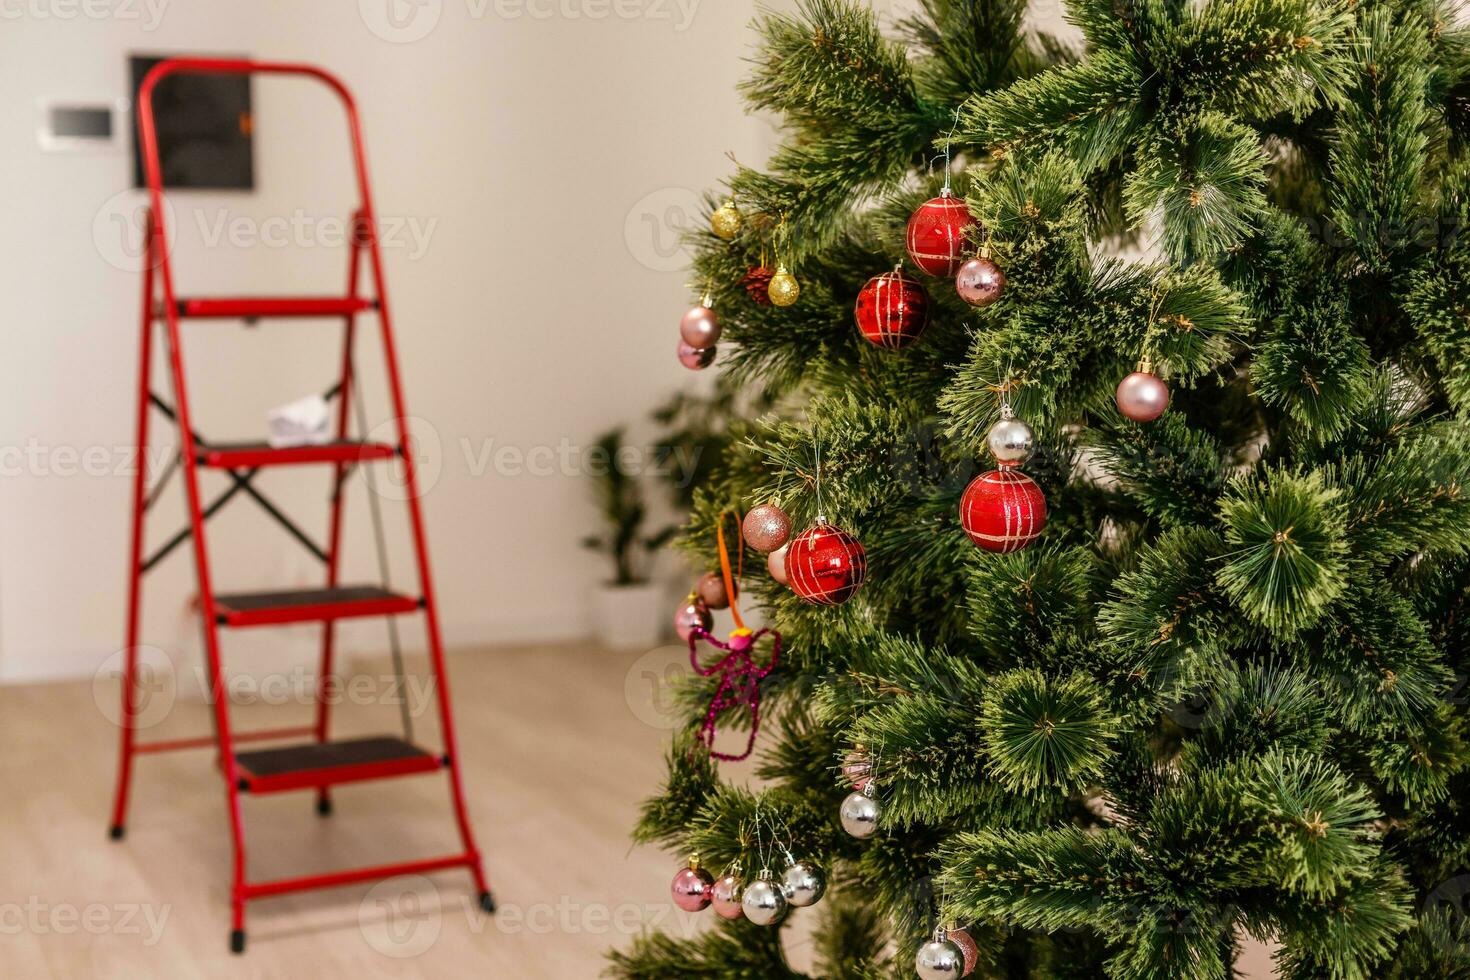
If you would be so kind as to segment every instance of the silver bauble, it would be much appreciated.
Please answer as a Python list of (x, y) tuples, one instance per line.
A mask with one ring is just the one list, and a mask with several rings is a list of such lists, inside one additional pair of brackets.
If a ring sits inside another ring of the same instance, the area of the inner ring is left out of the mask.
[(959, 947), (946, 939), (936, 939), (919, 948), (915, 961), (915, 968), (921, 980), (956, 980), (964, 974), (964, 957)]
[(850, 793), (841, 805), (840, 818), (844, 830), (853, 837), (863, 839), (870, 837), (877, 831), (881, 810), (879, 803), (870, 791), (873, 784), (870, 782), (866, 791)]
[(989, 449), (999, 463), (1022, 463), (1031, 455), (1034, 442), (1034, 434), (1030, 426), (1023, 421), (1011, 416), (1004, 416), (989, 430), (988, 441)]
[(784, 873), (782, 885), (783, 893), (790, 904), (797, 907), (808, 907), (817, 903), (823, 896), (827, 883), (825, 873), (821, 867), (810, 861), (797, 861), (789, 866)]
[(764, 926), (776, 924), (784, 915), (787, 909), (787, 901), (781, 889), (773, 879), (770, 870), (762, 870), (757, 880), (747, 885), (741, 899), (741, 905), (747, 919), (756, 924)]

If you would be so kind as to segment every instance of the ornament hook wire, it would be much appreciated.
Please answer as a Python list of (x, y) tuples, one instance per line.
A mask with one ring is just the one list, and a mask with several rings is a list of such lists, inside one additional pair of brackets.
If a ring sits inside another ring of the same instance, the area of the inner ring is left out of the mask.
[(1014, 410), (1012, 400), (1012, 393), (1014, 388), (1013, 377), (1013, 363), (1008, 360), (1005, 367), (1003, 380), (999, 390), (1000, 413), (1001, 419), (1009, 419), (1014, 417)]
[(953, 113), (951, 129), (946, 137), (944, 150), (945, 168), (943, 191), (946, 197), (952, 193), (952, 142), (959, 123), (960, 108), (956, 107)]
[(815, 476), (817, 504), (817, 523), (821, 525), (827, 523), (823, 504), (822, 491), (822, 476), (821, 447), (817, 424), (814, 420), (812, 427), (812, 434), (815, 457)]
[(761, 801), (757, 796), (754, 821), (756, 838), (756, 857), (761, 863), (763, 872), (770, 869), (770, 850), (763, 842), (760, 829), (760, 815)]

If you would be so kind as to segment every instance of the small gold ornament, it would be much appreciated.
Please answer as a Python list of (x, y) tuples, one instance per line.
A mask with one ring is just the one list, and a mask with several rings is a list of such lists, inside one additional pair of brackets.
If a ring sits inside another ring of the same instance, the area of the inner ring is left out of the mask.
[(788, 307), (796, 303), (800, 295), (800, 286), (794, 275), (782, 263), (771, 279), (768, 286), (768, 294), (772, 303), (781, 307)]
[(728, 200), (711, 215), (711, 230), (718, 237), (724, 240), (733, 239), (738, 233), (742, 224), (742, 217), (733, 199)]

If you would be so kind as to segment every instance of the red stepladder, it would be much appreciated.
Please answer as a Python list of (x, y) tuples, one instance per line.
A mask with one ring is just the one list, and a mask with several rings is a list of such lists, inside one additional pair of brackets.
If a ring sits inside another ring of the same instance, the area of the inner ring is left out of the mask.
[[(350, 92), (335, 76), (312, 65), (239, 60), (171, 59), (154, 66), (139, 90), (139, 135), (149, 194), (144, 250), (137, 442), (140, 463), (134, 476), (118, 778), (110, 832), (114, 840), (124, 837), (134, 757), (141, 754), (214, 746), (224, 780), (233, 852), (231, 950), (245, 950), (245, 904), (253, 899), (454, 868), (470, 871), (483, 910), (493, 914), (494, 904), (466, 809), (448, 682), (420, 501), (358, 111)], [(333, 89), (345, 108), (359, 198), (350, 235), (346, 292), (343, 296), (182, 298), (175, 292), (153, 105), (153, 92), (163, 79), (180, 73), (281, 75), (315, 79)], [(327, 444), (274, 448), (267, 443), (210, 443), (192, 425), (181, 338), (184, 320), (229, 318), (251, 321), (271, 317), (337, 319), (344, 328), (339, 380), (325, 394), (336, 402), (336, 438)], [(462, 846), (456, 854), (287, 878), (252, 881), (247, 875), (242, 796), (313, 789), (319, 815), (331, 814), (330, 786), (434, 772), (445, 772)], [(332, 740), (327, 684), (333, 670), (334, 626), (339, 618), (388, 617), (395, 662), (401, 670), (394, 616), (423, 614), (443, 751), (432, 752), (415, 743), (407, 703), (402, 698), (404, 735)], [(193, 549), (215, 734), (206, 737), (139, 741), (140, 619), (143, 578), (162, 558), (187, 541)], [(322, 622), (322, 643), (314, 725), (240, 733), (233, 730), (221, 653), (221, 630)], [(206, 540), (207, 519), (237, 495), (252, 499), (326, 566), (321, 589), (223, 594), (215, 592)], [(377, 495), (369, 493), (383, 581), (378, 585), (343, 585), (338, 580), (343, 534), (344, 485), (357, 468), (371, 481), (372, 467), (398, 459), (417, 566), (418, 595), (404, 594), (389, 587)], [(323, 465), (332, 472), (328, 541), (320, 546), (252, 483), (268, 467)], [(352, 403), (358, 405), (358, 430), (367, 425), (355, 379), (353, 348), (359, 316), (377, 316), (394, 419), (392, 444), (352, 437)], [(176, 470), (183, 477), (189, 525), (145, 557), (145, 518), (166, 479)], [(178, 426), (178, 457), (151, 490), (146, 470), (151, 415), (155, 409)], [(160, 323), (172, 402), (153, 389), (154, 327)], [(220, 471), (230, 486), (206, 503), (198, 482), (201, 468)], [(297, 741), (243, 752), (240, 743)], [(364, 257), (372, 293), (362, 294)]]

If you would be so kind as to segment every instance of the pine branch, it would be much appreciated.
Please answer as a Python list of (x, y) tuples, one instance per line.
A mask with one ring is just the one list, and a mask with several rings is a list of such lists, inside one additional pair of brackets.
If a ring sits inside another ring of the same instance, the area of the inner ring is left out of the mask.
[(1158, 133), (1143, 147), (1137, 167), (1124, 182), (1124, 210), (1135, 224), (1155, 221), (1161, 230), (1161, 245), (1172, 260), (1181, 263), (1211, 259), (1239, 245), (1263, 218), (1268, 206), (1264, 193), (1266, 158), (1254, 131), (1221, 115), (1210, 113), (1186, 118)]
[(1405, 233), (1412, 227), (1422, 192), (1420, 182), (1427, 162), (1429, 113), (1427, 103), (1429, 74), (1423, 66), (1428, 57), (1429, 30), (1412, 12), (1400, 16), (1388, 5), (1366, 9), (1359, 18), (1355, 69), (1347, 100), (1339, 114), (1330, 165), (1333, 181), (1332, 220), (1370, 269), (1382, 270), (1406, 242)]
[(786, 964), (780, 941), (780, 930), (761, 927), (742, 919), (734, 921), (721, 920), (716, 926), (690, 939), (676, 939), (661, 933), (646, 934), (637, 938), (629, 951), (612, 951), (608, 955), (610, 965), (605, 975), (620, 980), (685, 980), (689, 978), (721, 978), (725, 980), (805, 980), (805, 975), (794, 971)]
[(1053, 68), (993, 94), (972, 96), (960, 109), (958, 140), (989, 150), (993, 156), (1007, 157), (1023, 150), (1033, 154), (1048, 147), (1060, 148), (1075, 160), (1083, 173), (1096, 171), (1124, 152), (1142, 130), (1145, 118), (1142, 100), (1144, 76), (1129, 58), (1102, 50), (1080, 64)]
[(1338, 490), (1329, 487), (1320, 473), (1294, 474), (1283, 471), (1268, 472), (1236, 482), (1220, 507), (1227, 550), (1216, 579), (1251, 620), (1284, 637), (1312, 624), (1345, 587), (1345, 516)]

